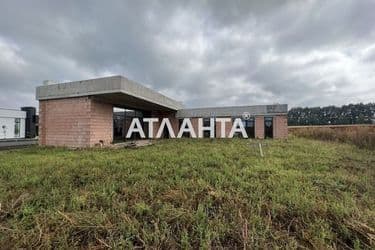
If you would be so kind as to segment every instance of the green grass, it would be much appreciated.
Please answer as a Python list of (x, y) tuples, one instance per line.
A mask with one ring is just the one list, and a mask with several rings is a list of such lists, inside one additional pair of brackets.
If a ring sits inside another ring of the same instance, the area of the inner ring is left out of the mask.
[(295, 138), (287, 140), (263, 140), (265, 158), (260, 157), (256, 142), (242, 139), (225, 140), (185, 139), (160, 141), (154, 145), (138, 149), (106, 149), (72, 150), (60, 148), (30, 148), (0, 152), (0, 248), (131, 248), (135, 247), (168, 248), (290, 248), (374, 248), (375, 226), (375, 151), (360, 149), (352, 145)]

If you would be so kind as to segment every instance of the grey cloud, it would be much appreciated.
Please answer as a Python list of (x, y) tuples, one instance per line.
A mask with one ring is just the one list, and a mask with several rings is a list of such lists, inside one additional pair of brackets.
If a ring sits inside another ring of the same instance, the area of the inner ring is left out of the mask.
[[(343, 104), (353, 100), (374, 101), (369, 92), (374, 91), (371, 81), (375, 67), (371, 60), (373, 54), (371, 50), (363, 57), (358, 53), (373, 46), (375, 33), (373, 25), (375, 19), (372, 13), (375, 6), (373, 1), (245, 1), (214, 1), (173, 2), (169, 1), (31, 1), (1, 1), (0, 6), (0, 55), (7, 53), (7, 57), (0, 58), (0, 107), (13, 107), (37, 104), (33, 97), (35, 87), (45, 79), (60, 81), (81, 79), (112, 74), (121, 74), (180, 100), (190, 107), (224, 105), (235, 105), (286, 102), (292, 106), (301, 105)], [(350, 87), (360, 86), (355, 98), (350, 98)]]

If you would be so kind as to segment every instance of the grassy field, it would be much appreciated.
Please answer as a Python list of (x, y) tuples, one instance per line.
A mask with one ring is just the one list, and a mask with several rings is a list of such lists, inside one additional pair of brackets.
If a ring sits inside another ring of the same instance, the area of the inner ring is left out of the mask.
[(260, 157), (257, 142), (243, 139), (223, 140), (200, 140), (186, 139), (161, 141), (152, 146), (136, 149), (106, 149), (72, 150), (57, 148), (32, 148), (0, 152), (0, 248), (125, 248), (140, 247), (163, 248), (276, 248), (375, 248), (375, 155), (373, 150), (361, 149), (353, 145), (294, 138), (287, 140), (263, 140), (264, 158)]
[(371, 150), (375, 150), (375, 125), (369, 124), (365, 125), (332, 125), (314, 126), (316, 125), (308, 126), (295, 126), (289, 127), (289, 132), (294, 135), (300, 137), (311, 139), (316, 139), (320, 140), (341, 142), (353, 144), (361, 148), (366, 148)]

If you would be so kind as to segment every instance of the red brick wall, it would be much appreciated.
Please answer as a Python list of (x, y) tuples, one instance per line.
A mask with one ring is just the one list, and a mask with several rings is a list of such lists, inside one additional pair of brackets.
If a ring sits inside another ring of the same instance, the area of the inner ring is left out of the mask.
[(46, 139), (45, 117), (44, 112), (45, 114), (46, 106), (46, 102), (44, 101), (40, 101), (39, 104), (39, 119), (38, 123), (39, 129), (38, 127), (39, 144), (42, 145), (46, 145)]
[(264, 138), (264, 117), (262, 116), (256, 116), (255, 119), (255, 138), (262, 139)]
[(190, 118), (190, 120), (192, 124), (193, 129), (195, 133), (196, 138), (198, 138), (198, 118)]
[(287, 116), (285, 115), (281, 115), (283, 116), (274, 116), (273, 121), (273, 128), (274, 138), (279, 139), (287, 138), (288, 137), (288, 133)]
[(76, 147), (82, 147), (93, 146), (101, 140), (106, 144), (112, 143), (113, 137), (113, 120), (112, 116), (113, 110), (112, 105), (97, 102), (88, 97), (81, 97), (77, 98), (72, 98), (49, 100), (40, 101), (39, 117), (40, 115), (39, 126), (40, 131), (39, 142), (42, 145), (63, 146)]
[(176, 137), (177, 137), (179, 130), (179, 121), (178, 119), (174, 117), (170, 117), (170, 121)]
[(90, 107), (90, 147), (102, 141), (106, 145), (112, 143), (113, 139), (113, 106), (110, 104), (101, 103), (93, 100), (92, 99)]

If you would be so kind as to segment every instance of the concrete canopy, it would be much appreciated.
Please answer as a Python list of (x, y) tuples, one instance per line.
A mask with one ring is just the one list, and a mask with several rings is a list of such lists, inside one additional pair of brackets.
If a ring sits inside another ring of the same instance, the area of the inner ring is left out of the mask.
[(36, 100), (45, 100), (69, 98), (86, 96), (90, 96), (99, 101), (111, 104), (118, 107), (129, 109), (134, 109), (148, 111), (176, 111), (183, 108), (182, 103), (165, 96), (142, 85), (128, 79), (122, 76), (113, 76), (109, 77), (63, 83), (41, 86), (37, 87), (36, 92)]

